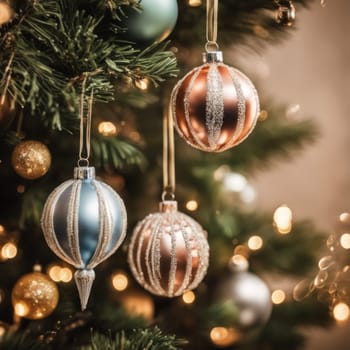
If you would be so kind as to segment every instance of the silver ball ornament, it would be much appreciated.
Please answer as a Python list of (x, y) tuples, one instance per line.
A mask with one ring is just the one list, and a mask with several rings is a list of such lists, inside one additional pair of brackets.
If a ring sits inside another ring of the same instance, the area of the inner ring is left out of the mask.
[(66, 181), (56, 188), (49, 196), (42, 211), (41, 225), (46, 242), (53, 252), (60, 258), (79, 270), (74, 274), (80, 297), (82, 309), (86, 308), (87, 303), (95, 275), (93, 268), (113, 254), (125, 238), (127, 220), (125, 206), (118, 194), (108, 185), (95, 179), (95, 169), (91, 167), (79, 167), (74, 169), (74, 179)]
[(204, 230), (197, 222), (185, 214), (177, 211), (177, 201), (164, 201), (160, 203), (160, 211), (149, 215), (139, 223), (134, 230), (128, 253), (128, 258), (132, 273), (138, 282), (148, 291), (156, 295), (167, 297), (173, 297), (181, 295), (186, 291), (196, 288), (205, 276), (207, 270), (209, 257), (209, 247)]
[(224, 280), (220, 283), (216, 291), (215, 296), (216, 300), (226, 302), (232, 302), (235, 307), (238, 311), (238, 317), (237, 324), (242, 331), (248, 331), (264, 325), (268, 320), (271, 314), (272, 309), (271, 292), (263, 280), (254, 274), (247, 271), (248, 265), (233, 272)]

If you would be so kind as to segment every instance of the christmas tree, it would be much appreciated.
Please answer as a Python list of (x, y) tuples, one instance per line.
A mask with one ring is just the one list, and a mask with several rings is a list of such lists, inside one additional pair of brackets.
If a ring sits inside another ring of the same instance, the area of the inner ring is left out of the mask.
[[(261, 101), (259, 118), (252, 135), (242, 135), (242, 144), (220, 153), (204, 152), (193, 148), (176, 135), (176, 194), (179, 210), (197, 221), (207, 233), (210, 250), (209, 267), (202, 282), (199, 275), (194, 291), (186, 291), (197, 261), (182, 275), (184, 289), (178, 297), (166, 298), (149, 293), (165, 289), (175, 281), (158, 281), (157, 276), (144, 278), (143, 273), (150, 272), (158, 254), (157, 239), (144, 258), (137, 238), (131, 245), (137, 252), (127, 255), (136, 223), (151, 213), (156, 213), (162, 196), (173, 201), (174, 179), (162, 182), (163, 142), (163, 119), (168, 123), (168, 108), (171, 91), (178, 78), (200, 64), (206, 38), (206, 8), (202, 1), (110, 0), (14, 0), (0, 2), (0, 174), (1, 178), (0, 243), (0, 349), (214, 349), (220, 347), (243, 349), (298, 349), (304, 341), (299, 328), (306, 325), (325, 325), (329, 322), (328, 307), (313, 299), (299, 301), (302, 290), (296, 290), (294, 299), (282, 290), (273, 291), (271, 304), (267, 281), (287, 276), (297, 281), (312, 274), (317, 266), (317, 248), (322, 246), (322, 236), (311, 222), (292, 222), (290, 210), (283, 205), (274, 213), (263, 213), (252, 206), (254, 191), (248, 180), (250, 174), (278, 157), (286, 158), (315, 139), (318, 131), (309, 120), (291, 120), (284, 117), (285, 106), (264, 95), (262, 82), (254, 81)], [(293, 30), (294, 8), (292, 1), (253, 0), (249, 1), (227, 0), (219, 3), (218, 40), (227, 65), (235, 66), (234, 47), (245, 46), (259, 50), (288, 38)], [(71, 177), (78, 160), (78, 168), (92, 164), (96, 169), (98, 189), (102, 180), (120, 194), (102, 198), (103, 186), (96, 195), (98, 205), (85, 213), (83, 225), (72, 213), (79, 203), (81, 208), (92, 199), (83, 195), (73, 203), (68, 197), (47, 197), (55, 188)], [(89, 267), (93, 265), (96, 275), (86, 310), (82, 311), (78, 292), (73, 282), (73, 268)], [(89, 233), (96, 215), (99, 226), (110, 227), (121, 221), (119, 229), (99, 229), (110, 234), (107, 245), (103, 245), (104, 237), (98, 240), (99, 253), (91, 252)], [(49, 204), (42, 217), (44, 204), (61, 201), (68, 209), (56, 220)], [(161, 259), (158, 275), (169, 273), (175, 280), (177, 266)], [(64, 262), (49, 249), (42, 231), (48, 236), (53, 234), (58, 224), (68, 237), (56, 235), (49, 245)], [(85, 243), (74, 251), (74, 232), (81, 230), (86, 234)], [(125, 220), (119, 196), (125, 201), (128, 229), (123, 244)], [(216, 49), (215, 23), (208, 31), (210, 44)], [(299, 11), (307, 7), (312, 0), (294, 0)], [(189, 143), (202, 143), (200, 137), (182, 133)], [(239, 101), (246, 98), (236, 82), (232, 77)], [(185, 238), (185, 263), (189, 261), (189, 242)], [(246, 107), (237, 107), (238, 115), (248, 113)], [(151, 218), (154, 231), (159, 231), (154, 214)], [(84, 262), (81, 253), (89, 254), (89, 263)], [(221, 98), (211, 82), (215, 97)], [(213, 131), (211, 146), (217, 142)], [(206, 233), (200, 232), (200, 240), (205, 239)], [(108, 210), (114, 197), (113, 211)], [(198, 227), (190, 221), (188, 227)]]

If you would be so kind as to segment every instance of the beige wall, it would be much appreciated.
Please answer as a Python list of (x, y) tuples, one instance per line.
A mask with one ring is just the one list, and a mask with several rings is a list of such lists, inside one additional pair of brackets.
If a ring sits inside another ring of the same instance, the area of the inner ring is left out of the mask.
[[(311, 116), (320, 128), (321, 136), (317, 143), (297, 155), (294, 161), (287, 163), (276, 163), (273, 168), (257, 176), (254, 180), (258, 194), (258, 206), (270, 209), (284, 203), (289, 204), (297, 218), (311, 218), (322, 229), (329, 233), (337, 226), (337, 217), (341, 212), (350, 211), (350, 0), (326, 0), (326, 7), (322, 8), (319, 1), (315, 1), (310, 11), (297, 12), (297, 30), (291, 39), (280, 46), (271, 48), (263, 57), (254, 57), (248, 68), (256, 70), (265, 80), (264, 87), (276, 101), (283, 101), (302, 106), (299, 115)], [(350, 346), (345, 342), (350, 341), (350, 325), (332, 330), (307, 332), (311, 335), (306, 350), (348, 350)]]

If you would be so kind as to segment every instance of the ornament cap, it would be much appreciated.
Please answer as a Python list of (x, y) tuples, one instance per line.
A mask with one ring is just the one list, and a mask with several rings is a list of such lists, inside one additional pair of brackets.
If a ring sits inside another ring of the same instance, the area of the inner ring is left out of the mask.
[(177, 201), (171, 200), (166, 200), (161, 202), (160, 201), (159, 208), (160, 212), (165, 213), (173, 212), (177, 212), (178, 208), (178, 204)]
[(87, 179), (95, 179), (95, 168), (93, 167), (83, 166), (85, 167), (75, 167), (74, 170), (74, 179), (86, 180)]
[(82, 312), (86, 309), (87, 304), (90, 294), (93, 282), (95, 278), (95, 274), (94, 270), (90, 269), (84, 269), (82, 270), (77, 270), (74, 275), (80, 299)]
[(203, 63), (222, 63), (223, 61), (223, 55), (222, 51), (210, 51), (208, 52), (204, 52), (202, 55), (203, 59)]

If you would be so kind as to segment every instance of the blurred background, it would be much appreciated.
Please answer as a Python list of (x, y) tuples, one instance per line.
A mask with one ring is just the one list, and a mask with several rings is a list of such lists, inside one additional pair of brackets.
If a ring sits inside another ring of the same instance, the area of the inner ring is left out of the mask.
[[(350, 43), (348, 38), (350, 31), (350, 2), (346, 0), (327, 0), (323, 8), (319, 1), (315, 1), (310, 10), (297, 13), (296, 31), (289, 40), (280, 45), (271, 47), (260, 57), (254, 56), (248, 65), (265, 81), (264, 88), (268, 89), (268, 94), (281, 101), (292, 101), (286, 111), (286, 118), (298, 118), (299, 115), (308, 116), (318, 125), (320, 136), (315, 144), (307, 148), (290, 162), (276, 162), (274, 166), (258, 174), (253, 181), (258, 192), (257, 205), (267, 209), (274, 208), (281, 204), (287, 204), (293, 211), (294, 216), (298, 219), (307, 218), (313, 219), (317, 226), (329, 234), (337, 228), (340, 213), (350, 211), (350, 166), (349, 161), (350, 139), (349, 135), (350, 125), (350, 71), (349, 67), (350, 55)], [(323, 331), (317, 330), (307, 330), (310, 337), (306, 349), (311, 350), (349, 350), (350, 326), (346, 325)], [(259, 58), (261, 63), (256, 65)]]

